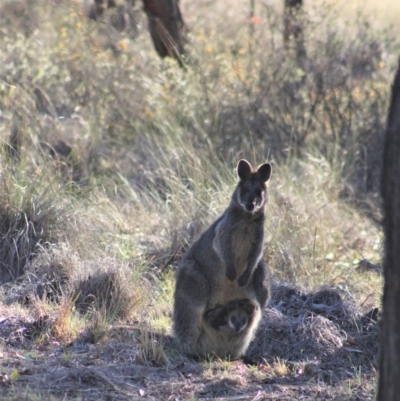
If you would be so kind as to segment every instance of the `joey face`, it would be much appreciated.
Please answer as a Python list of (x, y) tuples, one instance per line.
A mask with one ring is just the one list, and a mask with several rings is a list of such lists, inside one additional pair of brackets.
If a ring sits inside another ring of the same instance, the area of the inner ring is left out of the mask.
[(228, 318), (228, 324), (231, 329), (238, 333), (244, 330), (248, 325), (249, 321), (249, 317), (245, 310), (241, 308), (236, 308), (229, 313)]
[(244, 159), (239, 161), (237, 168), (238, 175), (240, 179), (237, 190), (237, 200), (245, 212), (253, 214), (260, 210), (264, 205), (267, 199), (267, 189), (266, 184), (271, 175), (271, 165), (267, 163), (260, 165), (256, 171), (254, 171), (249, 163)]

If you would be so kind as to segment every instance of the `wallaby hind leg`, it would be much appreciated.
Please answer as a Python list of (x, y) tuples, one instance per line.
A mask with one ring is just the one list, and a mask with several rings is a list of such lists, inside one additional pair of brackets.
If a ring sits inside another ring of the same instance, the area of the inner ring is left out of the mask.
[(189, 262), (193, 264), (187, 264), (178, 269), (176, 284), (174, 304), (174, 313), (173, 317), (174, 323), (174, 333), (179, 346), (189, 355), (196, 356), (198, 352), (198, 346), (199, 340), (202, 334), (202, 321), (204, 312), (206, 308), (210, 290), (208, 282), (202, 272), (196, 267), (195, 262)]
[(256, 295), (256, 299), (260, 305), (261, 310), (263, 310), (267, 304), (269, 300), (270, 296), (270, 273), (268, 265), (262, 260), (260, 260), (253, 274), (253, 288)]

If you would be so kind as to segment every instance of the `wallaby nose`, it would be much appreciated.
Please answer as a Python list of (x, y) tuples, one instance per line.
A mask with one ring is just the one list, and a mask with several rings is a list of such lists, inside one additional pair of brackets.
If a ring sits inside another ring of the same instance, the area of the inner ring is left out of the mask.
[(247, 203), (246, 204), (246, 210), (250, 212), (254, 210), (255, 206), (255, 202), (249, 202)]

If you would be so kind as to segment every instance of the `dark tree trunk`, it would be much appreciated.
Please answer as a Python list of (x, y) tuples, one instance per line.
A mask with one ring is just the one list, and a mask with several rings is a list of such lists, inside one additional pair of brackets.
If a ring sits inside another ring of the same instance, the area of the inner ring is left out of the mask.
[(296, 54), (297, 61), (300, 65), (304, 60), (306, 55), (304, 40), (304, 35), (302, 23), (299, 20), (298, 16), (302, 9), (303, 5), (303, 0), (284, 0), (284, 15), (283, 20), (284, 24), (283, 31), (283, 39), (285, 48), (288, 50), (290, 42), (290, 38), (293, 37)]
[(89, 11), (88, 17), (91, 19), (96, 20), (103, 15), (106, 9), (109, 8), (116, 7), (116, 5), (115, 0), (94, 0), (89, 10)]
[(156, 50), (161, 57), (169, 56), (175, 58), (181, 63), (181, 57), (184, 53), (184, 45), (185, 37), (184, 33), (185, 29), (185, 25), (179, 8), (178, 0), (143, 0), (143, 8), (148, 18), (150, 33)]
[(380, 350), (378, 401), (396, 401), (400, 399), (400, 62), (392, 88), (392, 94), (388, 117), (383, 159), (381, 190), (383, 199), (385, 244), (383, 309)]

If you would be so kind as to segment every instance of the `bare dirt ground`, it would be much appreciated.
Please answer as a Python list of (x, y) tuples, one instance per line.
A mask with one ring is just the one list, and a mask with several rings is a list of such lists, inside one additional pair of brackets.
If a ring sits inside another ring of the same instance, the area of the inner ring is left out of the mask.
[(247, 359), (233, 362), (213, 360), (193, 361), (182, 356), (169, 336), (148, 335), (133, 325), (108, 326), (107, 333), (97, 342), (84, 332), (81, 337), (64, 346), (48, 337), (40, 340), (36, 334), (46, 326), (46, 318), (37, 319), (27, 316), (18, 316), (18, 312), (2, 307), (0, 323), (0, 395), (2, 400), (20, 399), (24, 393), (26, 400), (126, 400), (139, 399), (158, 400), (215, 399), (240, 400), (373, 400), (375, 392), (378, 329), (376, 308), (366, 314), (339, 290), (325, 289), (311, 293), (305, 293), (295, 287), (284, 284), (275, 286), (270, 304), (266, 310), (256, 338), (249, 350)]

